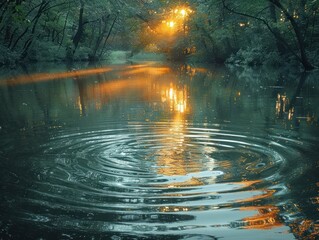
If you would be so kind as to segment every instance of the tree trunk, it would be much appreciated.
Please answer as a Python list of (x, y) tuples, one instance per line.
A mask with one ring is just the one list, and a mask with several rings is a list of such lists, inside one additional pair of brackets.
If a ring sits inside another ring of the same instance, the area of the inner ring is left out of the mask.
[(25, 42), (23, 51), (20, 56), (20, 60), (22, 60), (28, 55), (28, 51), (33, 42), (36, 28), (38, 23), (40, 19), (40, 18), (45, 10), (45, 9), (49, 4), (51, 2), (46, 2), (46, 0), (42, 0), (40, 7), (39, 5), (39, 9), (37, 13), (37, 14), (34, 19), (34, 23), (32, 27), (31, 34), (28, 40)]
[(3, 19), (8, 8), (8, 2), (6, 1), (2, 2), (0, 5), (0, 9), (2, 9), (2, 12), (0, 16), (0, 23), (1, 23)]
[(295, 34), (295, 35), (297, 41), (300, 54), (300, 60), (305, 70), (310, 70), (314, 69), (314, 67), (310, 62), (306, 54), (305, 45), (303, 37), (300, 29), (297, 23), (294, 18), (283, 6), (279, 1), (280, 0), (269, 0), (269, 2), (270, 2), (283, 12), (286, 17), (290, 22)]
[(81, 0), (80, 3), (80, 10), (79, 15), (78, 28), (76, 33), (73, 38), (73, 46), (74, 44), (73, 54), (74, 54), (76, 50), (83, 35), (84, 29), (84, 22), (83, 18), (84, 8), (84, 4), (83, 0)]
[(276, 39), (280, 41), (290, 50), (292, 54), (297, 57), (300, 62), (303, 66), (306, 71), (315, 69), (314, 68), (314, 67), (310, 62), (306, 54), (305, 45), (304, 40), (301, 33), (300, 28), (297, 23), (293, 17), (282, 5), (279, 1), (280, 0), (268, 0), (268, 2), (272, 4), (276, 7), (281, 11), (283, 12), (283, 13), (290, 22), (294, 31), (295, 36), (298, 44), (299, 55), (294, 52), (290, 47), (288, 43), (284, 39), (279, 32), (276, 32), (265, 19), (257, 16), (255, 16), (248, 14), (239, 12), (231, 9), (226, 5), (225, 0), (222, 0), (223, 6), (228, 10), (233, 13), (252, 18), (259, 21), (263, 22), (271, 33), (273, 34)]
[(107, 41), (109, 38), (116, 22), (118, 16), (118, 12), (117, 15), (116, 15), (110, 28), (108, 34), (105, 39), (104, 43), (99, 56), (101, 58), (104, 52), (104, 50), (106, 46)]
[[(11, 51), (13, 51), (17, 45), (18, 43), (27, 32), (29, 28), (30, 27), (26, 27), (25, 29), (18, 37), (15, 41), (13, 45), (11, 47), (9, 46)], [(10, 39), (10, 44), (11, 46), (11, 42), (12, 42)], [(13, 38), (13, 35), (12, 36)]]
[(102, 24), (102, 21), (104, 25), (102, 30), (100, 25), (100, 27), (99, 32), (99, 34), (95, 43), (95, 48), (94, 46), (93, 52), (91, 58), (93, 60), (97, 59), (97, 52), (103, 40), (104, 35), (107, 31), (108, 22), (110, 17), (110, 15), (107, 15), (105, 19), (101, 19), (101, 20), (100, 24)]
[(69, 9), (65, 18), (64, 25), (63, 27), (61, 40), (59, 44), (59, 46), (60, 48), (63, 43), (63, 39), (64, 41), (66, 27), (68, 18), (69, 17), (70, 9)]
[[(278, 39), (278, 37), (275, 38), (276, 44), (276, 46), (278, 51), (280, 55), (284, 55), (287, 51), (286, 47), (283, 43), (283, 42)], [(269, 3), (269, 11), (271, 20), (276, 24), (277, 22), (277, 18), (275, 6), (271, 3)], [(273, 30), (275, 35), (278, 36), (280, 35), (280, 32), (278, 28), (276, 27), (275, 26)]]

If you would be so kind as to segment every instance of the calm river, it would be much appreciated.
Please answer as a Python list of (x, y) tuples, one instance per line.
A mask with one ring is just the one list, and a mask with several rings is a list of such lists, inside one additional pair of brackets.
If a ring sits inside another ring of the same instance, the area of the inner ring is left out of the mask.
[(186, 66), (182, 65), (171, 66), (157, 63), (138, 63), (123, 65), (75, 66), (70, 67), (55, 65), (21, 67), (13, 70), (0, 69), (0, 239), (181, 239), (186, 240), (205, 239), (245, 240), (268, 239), (318, 239), (319, 235), (319, 121), (319, 85), (318, 72), (307, 75), (273, 71)]

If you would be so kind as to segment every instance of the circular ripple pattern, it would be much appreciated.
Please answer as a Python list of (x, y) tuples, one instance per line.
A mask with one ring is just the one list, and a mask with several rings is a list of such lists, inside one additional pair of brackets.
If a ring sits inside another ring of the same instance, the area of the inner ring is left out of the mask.
[[(38, 152), (23, 159), (24, 174), (18, 175), (15, 170), (8, 167), (4, 170), (2, 178), (4, 183), (2, 190), (8, 193), (1, 208), (6, 208), (5, 213), (12, 217), (12, 213), (22, 221), (59, 229), (77, 229), (81, 231), (107, 232), (174, 233), (210, 233), (212, 228), (223, 226), (229, 228), (243, 227), (248, 221), (239, 221), (250, 215), (244, 209), (256, 205), (275, 206), (286, 191), (280, 180), (291, 176), (291, 172), (287, 173), (288, 165), (298, 159), (302, 144), (298, 141), (269, 135), (261, 137), (247, 133), (240, 133), (233, 130), (223, 130), (219, 125), (205, 126), (188, 125), (184, 123), (130, 123), (116, 128), (62, 131), (41, 146)], [(229, 212), (238, 210), (237, 215)], [(275, 224), (271, 222), (264, 224)]]

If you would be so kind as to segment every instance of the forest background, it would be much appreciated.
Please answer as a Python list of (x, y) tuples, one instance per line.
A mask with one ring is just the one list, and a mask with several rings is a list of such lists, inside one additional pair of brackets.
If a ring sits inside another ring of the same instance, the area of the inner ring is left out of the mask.
[(136, 0), (132, 1), (118, 0), (1, 0), (0, 5), (0, 65), (14, 65), (20, 62), (55, 61), (95, 61), (108, 59), (111, 52), (118, 51), (124, 52), (128, 58), (143, 52), (162, 55), (168, 60), (177, 61), (208, 62), (255, 66), (260, 65), (281, 66), (285, 65), (298, 66), (302, 69), (311, 70), (319, 63), (319, 2), (315, 0), (262, 0), (258, 1), (202, 0), (177, 1), (161, 0)]

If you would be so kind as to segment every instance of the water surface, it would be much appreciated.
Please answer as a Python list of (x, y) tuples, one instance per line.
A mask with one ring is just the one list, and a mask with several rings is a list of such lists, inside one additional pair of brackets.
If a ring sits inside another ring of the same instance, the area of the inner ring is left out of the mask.
[(318, 173), (319, 161), (317, 152), (318, 140), (319, 83), (314, 74), (296, 74), (272, 71), (178, 65), (172, 66), (156, 63), (89, 66), (29, 66), (13, 70), (2, 69), (0, 80), (0, 168), (1, 195), (0, 235), (6, 239), (237, 239), (311, 239), (318, 237), (319, 181)]

